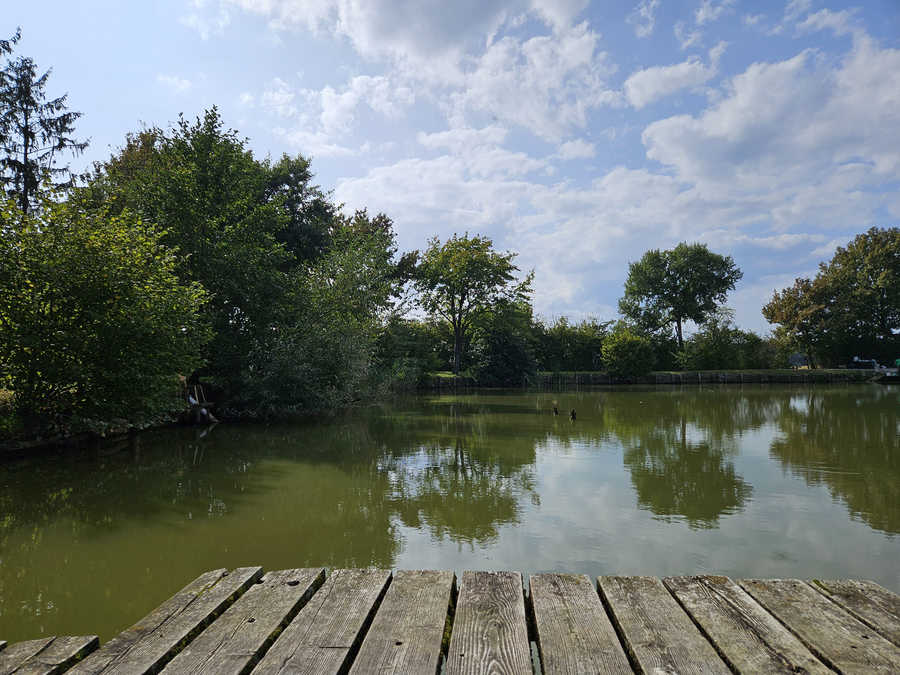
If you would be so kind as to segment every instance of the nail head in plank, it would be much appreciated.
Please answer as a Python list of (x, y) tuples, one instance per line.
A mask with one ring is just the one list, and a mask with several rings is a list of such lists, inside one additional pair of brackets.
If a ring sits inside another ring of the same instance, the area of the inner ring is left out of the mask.
[(532, 673), (530, 646), (528, 637), (521, 575), (517, 572), (467, 572), (463, 574), (455, 615), (446, 668), (447, 675), (485, 673)]
[(730, 675), (731, 671), (657, 577), (631, 577), (603, 576), (598, 578), (599, 588), (631, 656), (644, 672), (668, 672)]
[(900, 646), (900, 596), (871, 581), (845, 580), (814, 580), (813, 585), (821, 592), (896, 645)]
[(156, 672), (208, 624), (261, 576), (261, 567), (247, 567), (228, 572), (222, 569), (205, 573), (162, 604), (145, 618), (111, 640), (78, 664), (70, 672), (80, 674), (137, 673)]
[(350, 675), (360, 675), (377, 673), (436, 674), (439, 665), (442, 640), (456, 577), (452, 571), (402, 570), (395, 574), (353, 664)]
[(632, 673), (628, 660), (594, 586), (586, 575), (559, 574), (540, 574), (530, 576), (530, 592), (542, 669), (545, 675), (565, 674)]
[(297, 673), (322, 674), (345, 672), (391, 579), (390, 570), (368, 569), (342, 569), (333, 571), (322, 586), (284, 630), (253, 671), (258, 674)]
[(723, 576), (682, 576), (665, 578), (663, 582), (706, 634), (719, 652), (738, 673), (806, 672), (825, 675), (831, 673), (799, 640), (732, 580)]
[(182, 650), (164, 669), (164, 673), (184, 673), (213, 672), (218, 674), (247, 672), (259, 659), (281, 631), (324, 581), (326, 571), (320, 569), (293, 569), (268, 572), (208, 627)]
[(801, 580), (793, 579), (751, 580), (739, 580), (740, 585), (762, 605), (800, 638), (813, 653), (829, 666), (845, 673), (897, 672), (900, 661), (900, 649)]

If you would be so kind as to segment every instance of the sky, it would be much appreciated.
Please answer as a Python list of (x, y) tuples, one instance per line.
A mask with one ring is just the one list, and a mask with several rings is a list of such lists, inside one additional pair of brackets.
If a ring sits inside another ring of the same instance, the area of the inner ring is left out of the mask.
[(91, 146), (71, 166), (80, 169), (109, 157), (133, 130), (195, 117), (214, 104), (259, 157), (301, 154), (311, 158), (316, 182), (350, 213), (361, 207), (392, 217), (401, 249), (423, 249), (431, 237), (467, 233), (491, 236), (497, 249), (516, 251), (519, 268), (534, 271), (535, 311), (546, 319), (615, 319), (629, 265), (650, 249), (697, 241), (732, 257), (745, 274), (727, 300), (740, 327), (764, 333), (771, 329), (759, 311), (775, 291), (816, 270), (836, 249), (870, 227), (896, 225), (900, 217), (900, 0), (752, 0), (456, 0), (158, 0), (146, 2), (48, 0), (24, 3), (1, 0), (0, 37), (24, 31), (16, 53), (32, 57), (40, 69), (52, 68), (48, 95), (68, 94), (69, 108), (83, 113), (75, 129)]

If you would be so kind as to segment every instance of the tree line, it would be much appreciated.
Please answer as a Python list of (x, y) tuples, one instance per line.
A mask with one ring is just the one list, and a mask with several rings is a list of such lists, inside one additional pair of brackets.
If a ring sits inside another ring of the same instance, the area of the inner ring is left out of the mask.
[[(731, 258), (685, 242), (668, 251), (652, 250), (630, 265), (617, 320), (547, 321), (533, 315), (531, 273), (521, 273), (514, 252), (496, 250), (490, 238), (470, 233), (429, 241), (424, 251), (399, 252), (391, 217), (362, 209), (348, 215), (314, 180), (310, 161), (302, 155), (257, 159), (237, 131), (227, 128), (215, 106), (192, 121), (183, 117), (167, 128), (151, 126), (127, 135), (121, 148), (79, 177), (62, 160), (87, 148), (73, 128), (81, 113), (69, 111), (67, 96), (47, 98), (50, 71), (40, 73), (31, 58), (13, 56), (20, 32), (0, 43), (5, 65), (0, 72), (0, 248), (0, 391), (11, 392), (12, 416), (0, 414), (0, 433), (102, 429), (114, 421), (145, 425), (184, 405), (184, 385), (202, 380), (230, 413), (258, 416), (335, 407), (414, 384), (432, 371), (466, 372), (487, 386), (520, 385), (540, 370), (604, 370), (629, 376), (655, 369), (754, 368), (784, 366), (791, 351), (803, 350), (818, 362), (834, 364), (853, 351), (883, 356), (896, 350), (898, 326), (898, 228), (871, 231), (840, 250), (818, 276), (777, 293), (763, 312), (779, 327), (769, 339), (738, 329), (723, 302), (742, 275)], [(699, 329), (685, 337), (685, 322)]]

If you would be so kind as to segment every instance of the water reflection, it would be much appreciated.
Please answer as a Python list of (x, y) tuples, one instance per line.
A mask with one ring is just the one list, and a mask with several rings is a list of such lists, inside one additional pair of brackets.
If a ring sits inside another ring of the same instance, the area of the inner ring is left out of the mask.
[(782, 435), (771, 444), (771, 455), (810, 485), (827, 485), (833, 497), (844, 502), (853, 516), (861, 519), (873, 528), (895, 534), (900, 532), (900, 396), (896, 387), (877, 387), (863, 398), (852, 390), (835, 393), (811, 391), (802, 396), (781, 396), (778, 400), (777, 426)]
[[(270, 427), (222, 425), (204, 437), (189, 429), (159, 431), (79, 455), (61, 454), (0, 464), (0, 638), (24, 639), (46, 634), (96, 632), (109, 638), (203, 570), (259, 563), (269, 568), (305, 566), (491, 566), (498, 560), (525, 572), (578, 561), (578, 572), (669, 573), (661, 563), (656, 568), (638, 541), (654, 541), (670, 559), (689, 560), (746, 543), (762, 562), (791, 547), (753, 519), (753, 500), (772, 499), (770, 485), (813, 506), (794, 515), (825, 539), (834, 524), (814, 520), (825, 507), (810, 488), (823, 485), (869, 528), (890, 534), (900, 532), (900, 475), (898, 393), (890, 388), (798, 389), (753, 387), (722, 389), (647, 390), (428, 397), (352, 411), (330, 419)], [(617, 569), (598, 568), (596, 542), (612, 537), (619, 555)], [(840, 561), (843, 576), (878, 576), (854, 570), (852, 556)], [(753, 463), (751, 437), (767, 439), (758, 463)], [(553, 407), (578, 410), (577, 422), (550, 414)], [(541, 541), (564, 541), (564, 549), (542, 550)], [(585, 504), (602, 504), (603, 513), (585, 513)], [(803, 479), (783, 485), (784, 470)], [(752, 555), (743, 576), (754, 573)]]

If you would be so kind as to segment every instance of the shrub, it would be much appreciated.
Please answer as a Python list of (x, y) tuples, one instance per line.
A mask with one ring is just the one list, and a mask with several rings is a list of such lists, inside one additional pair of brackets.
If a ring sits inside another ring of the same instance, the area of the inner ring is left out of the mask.
[(602, 351), (604, 365), (608, 373), (613, 376), (622, 377), (643, 375), (651, 371), (654, 366), (654, 349), (650, 340), (645, 337), (635, 334), (628, 329), (624, 329), (616, 332), (607, 337), (603, 344)]
[(65, 203), (48, 202), (26, 215), (10, 203), (0, 210), (0, 373), (5, 373), (5, 385), (13, 392), (15, 409), (30, 426), (47, 424), (48, 419), (129, 419), (170, 409), (179, 404), (179, 374), (189, 374), (200, 365), (199, 355), (209, 335), (197, 317), (207, 295), (197, 283), (181, 284), (175, 273), (175, 254), (160, 243), (161, 232), (126, 213), (114, 218), (85, 212)]

